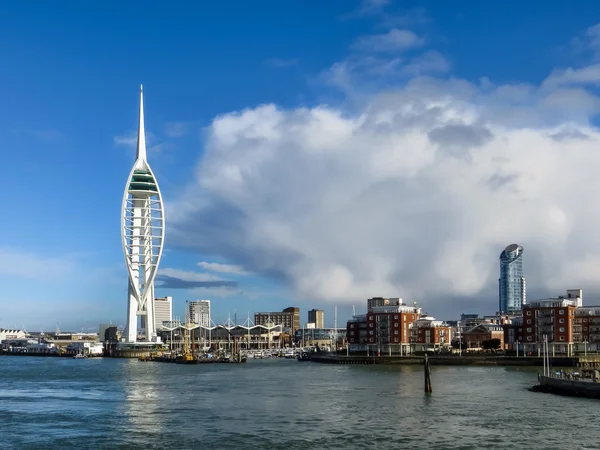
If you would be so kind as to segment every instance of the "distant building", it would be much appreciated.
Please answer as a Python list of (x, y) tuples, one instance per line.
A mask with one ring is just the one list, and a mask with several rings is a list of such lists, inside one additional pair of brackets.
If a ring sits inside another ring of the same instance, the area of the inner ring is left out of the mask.
[(313, 323), (315, 324), (315, 328), (320, 329), (324, 328), (324, 311), (322, 310), (317, 309), (313, 309), (308, 311), (308, 321), (309, 323)]
[(372, 306), (366, 315), (358, 315), (349, 320), (347, 324), (347, 339), (349, 344), (366, 345), (381, 344), (385, 345), (390, 344), (409, 344), (410, 331), (409, 330), (410, 324), (421, 317), (421, 309), (414, 306), (409, 306), (401, 303), (394, 305), (390, 305), (388, 301), (388, 305), (380, 306)]
[(210, 300), (198, 300), (194, 301), (189, 301), (189, 316), (190, 322), (206, 327), (210, 327)]
[(431, 316), (424, 316), (412, 322), (409, 328), (410, 331), (409, 340), (415, 351), (425, 351), (437, 348), (450, 347), (453, 335), (453, 328), (446, 323)]
[(254, 314), (254, 321), (255, 325), (260, 325), (267, 326), (268, 324), (281, 325), (285, 332), (289, 332), (290, 335), (295, 335), (296, 330), (300, 329), (300, 310), (296, 307), (289, 307), (280, 312), (260, 312)]
[(16, 329), (0, 329), (0, 342), (4, 340), (19, 339), (23, 339), (26, 337), (26, 333), (22, 330)]
[(172, 319), (172, 297), (168, 296), (164, 298), (154, 298), (154, 311), (155, 329), (158, 330), (162, 326), (163, 322), (170, 322)]
[(320, 346), (329, 346), (342, 343), (346, 337), (346, 329), (342, 328), (305, 328), (296, 330), (294, 338), (296, 345), (313, 346), (317, 345)]
[(526, 282), (523, 273), (523, 247), (516, 244), (511, 244), (504, 249), (500, 256), (499, 300), (499, 313), (506, 313), (521, 310), (526, 303)]
[[(569, 353), (570, 347), (576, 340), (583, 339), (583, 327), (586, 309), (581, 308), (579, 317), (575, 312), (581, 304), (582, 294), (580, 290), (567, 291), (567, 296), (537, 300), (523, 306), (523, 342), (527, 349), (535, 350), (544, 340), (553, 345), (554, 350), (563, 353)], [(574, 329), (576, 325), (582, 324), (581, 329), (577, 328), (577, 334)], [(593, 313), (594, 309), (589, 307), (588, 311)], [(582, 319), (576, 321), (576, 317)]]
[(488, 341), (494, 339), (498, 339), (500, 342), (500, 349), (504, 349), (504, 338), (505, 334), (503, 325), (486, 323), (482, 323), (463, 333), (462, 336), (462, 342), (466, 344), (467, 349), (474, 350), (483, 350), (483, 341)]

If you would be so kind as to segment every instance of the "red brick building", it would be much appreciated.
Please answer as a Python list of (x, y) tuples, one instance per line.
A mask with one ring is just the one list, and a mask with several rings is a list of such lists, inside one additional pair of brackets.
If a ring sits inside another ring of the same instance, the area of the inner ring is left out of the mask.
[(543, 342), (545, 337), (559, 352), (568, 353), (570, 345), (574, 343), (574, 326), (575, 312), (577, 308), (577, 301), (564, 298), (552, 298), (550, 299), (532, 301), (530, 304), (524, 305), (523, 309), (522, 340), (526, 350), (530, 349), (537, 351), (537, 344)]
[(410, 341), (415, 351), (424, 351), (435, 348), (450, 347), (452, 340), (452, 328), (442, 321), (435, 320), (433, 317), (423, 317), (412, 322), (410, 329)]
[(500, 339), (500, 348), (504, 349), (504, 328), (502, 325), (496, 324), (483, 323), (476, 326), (467, 331), (462, 334), (462, 340), (468, 350), (481, 350), (483, 347), (483, 342), (493, 339)]

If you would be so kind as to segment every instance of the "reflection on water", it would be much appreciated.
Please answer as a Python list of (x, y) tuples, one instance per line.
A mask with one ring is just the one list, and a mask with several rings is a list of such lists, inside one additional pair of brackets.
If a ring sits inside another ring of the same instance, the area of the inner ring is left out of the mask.
[(570, 449), (595, 448), (600, 431), (600, 402), (532, 393), (526, 389), (536, 381), (536, 370), (484, 367), (433, 367), (433, 395), (423, 395), (423, 375), (421, 367), (334, 366), (285, 360), (281, 361), (259, 360), (242, 365), (177, 365), (114, 359), (80, 360), (56, 358), (0, 357), (0, 448), (212, 448), (326, 449), (381, 448), (477, 449), (485, 446), (496, 449), (551, 448)]

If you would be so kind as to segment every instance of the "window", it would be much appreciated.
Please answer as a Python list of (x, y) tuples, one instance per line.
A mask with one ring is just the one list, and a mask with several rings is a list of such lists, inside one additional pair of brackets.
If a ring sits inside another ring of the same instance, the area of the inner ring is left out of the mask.
[(564, 337), (562, 336), (560, 336), (560, 341), (564, 341)]
[(586, 320), (584, 317), (583, 322), (587, 322), (587, 318)]
[(371, 329), (369, 332), (370, 335), (373, 335), (374, 333), (373, 329), (372, 331)]
[(403, 320), (406, 321), (407, 319), (407, 317), (405, 316), (403, 316)]
[(351, 338), (350, 341), (352, 343), (354, 343), (354, 338)]
[(395, 330), (394, 333), (396, 336), (398, 334), (398, 330)]
[(530, 336), (528, 336), (527, 339), (527, 341), (532, 341), (532, 337)]
[(394, 327), (398, 328), (396, 327), (398, 327), (398, 323), (396, 323), (398, 322), (394, 323)]
[(373, 328), (374, 326), (373, 322), (372, 324), (371, 322), (369, 325), (370, 328)]
[(562, 318), (560, 318), (559, 321), (559, 323), (564, 323), (564, 319)]
[(398, 319), (398, 315), (394, 315), (394, 319)]
[(559, 330), (560, 332), (564, 332), (565, 328), (564, 327), (560, 327)]
[(561, 309), (559, 312), (560, 315), (564, 315), (564, 310)]
[(527, 315), (530, 316), (531, 316), (531, 311), (527, 311)]
[(354, 324), (350, 324), (350, 328), (354, 328)]
[(589, 329), (586, 327), (584, 327), (583, 330), (586, 331)]
[(527, 328), (527, 332), (532, 332), (532, 328), (530, 327), (531, 328)]
[(527, 324), (531, 324), (531, 319), (528, 319), (527, 322)]

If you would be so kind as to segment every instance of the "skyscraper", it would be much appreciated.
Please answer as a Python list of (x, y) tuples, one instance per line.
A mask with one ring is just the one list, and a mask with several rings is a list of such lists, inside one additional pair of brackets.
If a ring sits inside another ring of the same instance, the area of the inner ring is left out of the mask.
[(190, 322), (206, 327), (210, 327), (210, 300), (198, 300), (194, 301), (189, 301), (189, 314)]
[(526, 282), (523, 273), (523, 247), (516, 244), (511, 244), (504, 249), (500, 256), (499, 300), (499, 312), (506, 313), (516, 311), (520, 311), (526, 302)]
[(122, 218), (121, 229), (122, 245), (129, 276), (128, 291), (128, 312), (127, 323), (124, 337), (127, 343), (137, 342), (138, 326), (144, 330), (143, 341), (151, 342), (156, 340), (154, 308), (154, 281), (162, 253), (164, 240), (165, 228), (162, 197), (154, 175), (147, 161), (144, 122), (143, 92), (140, 86), (139, 117), (136, 160), (127, 181), (122, 204)]

